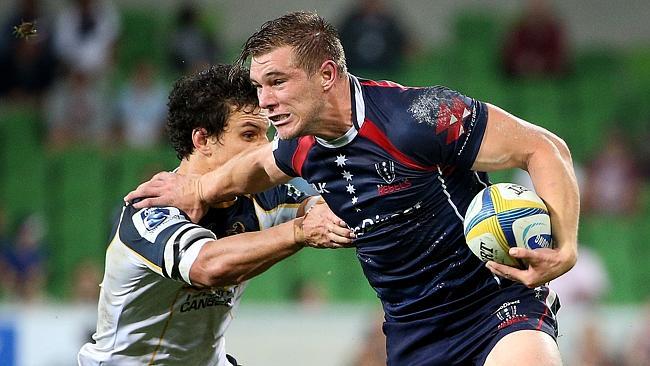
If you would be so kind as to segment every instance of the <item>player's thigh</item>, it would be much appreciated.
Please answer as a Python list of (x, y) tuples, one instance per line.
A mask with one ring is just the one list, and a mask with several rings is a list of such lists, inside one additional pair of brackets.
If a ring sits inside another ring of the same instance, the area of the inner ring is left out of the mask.
[(561, 366), (562, 362), (558, 346), (553, 338), (545, 332), (533, 330), (521, 330), (509, 334), (500, 339), (489, 353), (484, 366), (520, 366), (524, 365), (547, 366)]

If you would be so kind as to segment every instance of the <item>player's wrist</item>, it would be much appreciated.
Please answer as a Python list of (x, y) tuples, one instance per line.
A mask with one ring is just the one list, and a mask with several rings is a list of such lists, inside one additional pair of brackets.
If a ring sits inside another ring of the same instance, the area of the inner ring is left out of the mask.
[(204, 193), (202, 180), (203, 176), (201, 176), (197, 179), (196, 180), (195, 185), (195, 189), (196, 195), (201, 206), (206, 206), (209, 204), (206, 198)]
[(575, 245), (559, 245), (557, 251), (558, 249), (558, 254), (560, 262), (566, 267), (566, 271), (570, 270), (574, 266), (577, 261), (578, 257), (577, 246)]
[(300, 217), (293, 220), (293, 230), (294, 242), (302, 247), (303, 246), (305, 246), (305, 240), (306, 240), (303, 229), (303, 225), (304, 217)]

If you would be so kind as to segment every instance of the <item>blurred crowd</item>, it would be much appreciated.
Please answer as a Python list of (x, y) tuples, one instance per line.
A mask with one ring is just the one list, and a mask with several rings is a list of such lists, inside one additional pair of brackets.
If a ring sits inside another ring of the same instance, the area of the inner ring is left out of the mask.
[(118, 67), (117, 62), (124, 37), (120, 13), (113, 2), (108, 0), (71, 0), (52, 10), (47, 2), (36, 0), (15, 0), (8, 15), (1, 20), (3, 29), (12, 29), (26, 23), (32, 23), (37, 33), (25, 38), (7, 31), (0, 33), (0, 100), (30, 105), (41, 111), (45, 124), (45, 144), (54, 149), (62, 149), (75, 144), (114, 145), (146, 148), (161, 142), (166, 110), (166, 100), (169, 87), (168, 76), (182, 74), (221, 60), (219, 42), (201, 23), (199, 9), (190, 3), (180, 4), (176, 10), (175, 23), (166, 37), (170, 40), (165, 63), (160, 66), (144, 55), (128, 62), (129, 67)]
[[(178, 2), (167, 31), (163, 62), (155, 62), (146, 56), (130, 59), (127, 66), (118, 64), (123, 47), (124, 25), (120, 9), (110, 0), (70, 0), (53, 9), (43, 0), (13, 0), (10, 10), (0, 18), (1, 29), (8, 30), (27, 22), (35, 24), (36, 34), (26, 38), (4, 31), (0, 33), (0, 105), (19, 105), (39, 112), (43, 120), (43, 144), (47, 149), (60, 150), (79, 144), (147, 149), (164, 141), (167, 93), (174, 78), (216, 62), (228, 62), (227, 49), (216, 32), (205, 25), (202, 9), (193, 2)], [(650, 135), (650, 127), (635, 132), (634, 137), (621, 121), (613, 120), (600, 133), (602, 142), (589, 158), (575, 162), (581, 185), (583, 215), (607, 217), (634, 217), (646, 209), (643, 196), (650, 180), (650, 150), (645, 142)], [(574, 71), (572, 48), (566, 26), (549, 0), (530, 0), (522, 4), (521, 13), (504, 32), (498, 53), (500, 73), (508, 80), (543, 79), (560, 79)], [(361, 76), (393, 75), (425, 47), (419, 44), (408, 27), (410, 22), (387, 2), (376, 0), (357, 0), (342, 14), (338, 24), (350, 71)], [(41, 214), (30, 212), (8, 221), (0, 201), (0, 265), (3, 269), (0, 279), (2, 297), (5, 301), (38, 302), (47, 299), (48, 250), (46, 222)], [(554, 284), (565, 306), (590, 308), (599, 305), (614, 285), (601, 254), (583, 242), (577, 266)], [(640, 334), (630, 334), (629, 347), (615, 354), (605, 352), (607, 336), (601, 333), (597, 320), (585, 325), (574, 365), (650, 365), (650, 304)], [(90, 303), (96, 302), (102, 274), (101, 261), (90, 257), (75, 266), (69, 299)], [(385, 364), (381, 320), (369, 322), (366, 341), (352, 365), (368, 366)], [(328, 301), (328, 295), (322, 284), (301, 278), (296, 284), (292, 298), (310, 308), (317, 308)], [(514, 176), (514, 180), (526, 185), (530, 184), (526, 176)]]

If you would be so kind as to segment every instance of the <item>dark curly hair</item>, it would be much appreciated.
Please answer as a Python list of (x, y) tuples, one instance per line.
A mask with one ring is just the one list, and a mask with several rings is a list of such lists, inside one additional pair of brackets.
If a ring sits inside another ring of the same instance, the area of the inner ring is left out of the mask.
[(194, 128), (205, 128), (210, 136), (221, 138), (232, 110), (254, 110), (258, 105), (256, 89), (250, 82), (247, 68), (234, 68), (230, 65), (218, 64), (200, 72), (183, 77), (176, 81), (170, 94), (168, 102), (168, 114), (166, 128), (169, 139), (176, 152), (177, 157), (181, 160), (188, 157), (193, 152), (194, 148), (191, 136)]

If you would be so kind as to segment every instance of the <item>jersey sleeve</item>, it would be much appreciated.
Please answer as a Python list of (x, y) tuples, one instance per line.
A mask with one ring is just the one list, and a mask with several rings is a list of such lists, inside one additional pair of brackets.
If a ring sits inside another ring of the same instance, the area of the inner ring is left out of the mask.
[(282, 185), (277, 186), (271, 189), (258, 194), (253, 197), (256, 214), (260, 225), (260, 229), (265, 229), (288, 221), (293, 219), (297, 216), (297, 212), (302, 202), (310, 197), (291, 184), (287, 183)]
[(275, 162), (279, 169), (289, 176), (294, 177), (302, 176), (302, 167), (307, 158), (310, 150), (315, 144), (315, 136), (302, 136), (295, 139), (285, 140), (279, 138), (276, 133), (276, 136), (273, 142), (273, 151)]
[(485, 104), (477, 100), (465, 96), (458, 92), (441, 86), (426, 88), (411, 88), (403, 94), (407, 108), (400, 108), (405, 113), (400, 120), (407, 122), (406, 138), (399, 136), (405, 149), (417, 160), (428, 166), (440, 165), (445, 166), (455, 166), (468, 169), (472, 166), (480, 148), (487, 122), (487, 108)]
[(131, 206), (126, 206), (123, 212), (118, 233), (120, 241), (136, 253), (141, 258), (143, 263), (155, 272), (165, 277), (192, 285), (189, 275), (190, 269), (196, 259), (201, 248), (208, 242), (217, 239), (211, 231), (193, 223), (189, 219), (182, 211), (173, 207), (156, 207), (136, 210)]

